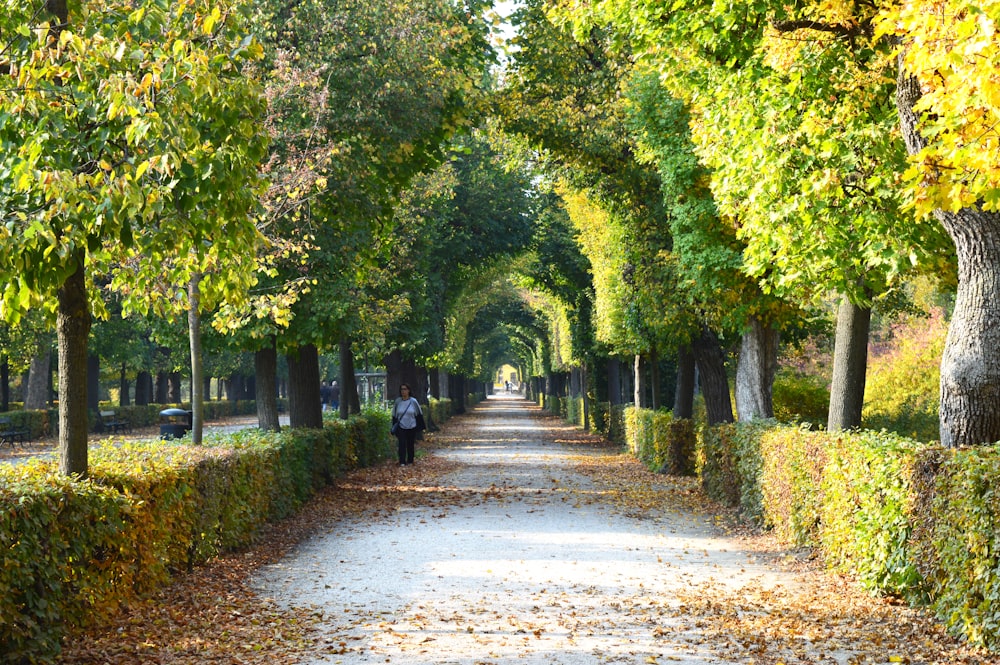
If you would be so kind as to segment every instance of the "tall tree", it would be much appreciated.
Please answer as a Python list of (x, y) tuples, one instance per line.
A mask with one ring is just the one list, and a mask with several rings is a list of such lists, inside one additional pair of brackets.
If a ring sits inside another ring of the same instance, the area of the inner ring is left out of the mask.
[[(240, 16), (226, 1), (204, 0), (169, 7), (159, 2), (113, 2), (47, 3), (8, 4), (0, 20), (0, 34), (4, 34), (8, 70), (17, 77), (0, 92), (0, 207), (8, 221), (0, 235), (0, 273), (10, 285), (1, 301), (4, 317), (15, 319), (34, 302), (56, 301), (60, 372), (60, 469), (64, 473), (82, 476), (87, 472), (86, 347), (92, 318), (87, 275), (103, 272), (123, 254), (161, 256), (171, 248), (187, 249), (191, 244), (179, 244), (168, 223), (178, 184), (185, 179), (204, 187), (211, 173), (194, 173), (189, 151), (212, 151), (212, 144), (192, 142), (191, 110), (203, 107), (220, 89), (211, 84), (236, 69), (249, 44), (238, 31)], [(247, 234), (231, 216), (203, 215), (192, 228), (173, 226), (180, 237), (232, 246), (228, 238), (243, 239)], [(230, 148), (237, 150), (254, 144), (238, 130), (255, 126), (246, 108), (231, 108), (231, 113), (215, 121), (225, 123), (242, 114), (249, 122), (232, 128)]]

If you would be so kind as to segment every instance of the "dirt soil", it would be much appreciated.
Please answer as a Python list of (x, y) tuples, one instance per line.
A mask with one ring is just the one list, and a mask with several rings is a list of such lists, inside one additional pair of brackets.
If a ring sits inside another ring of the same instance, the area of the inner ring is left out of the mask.
[(820, 663), (907, 663), (980, 664), (998, 662), (992, 657), (961, 646), (925, 613), (859, 592), (850, 580), (827, 573), (808, 553), (783, 550), (768, 538), (735, 527), (731, 516), (706, 499), (694, 480), (652, 474), (616, 448), (544, 414), (530, 402), (507, 396), (493, 399), (452, 420), (420, 446), (416, 465), (386, 464), (352, 474), (311, 502), (297, 517), (273, 526), (253, 549), (213, 561), (152, 598), (123, 609), (111, 625), (69, 636), (61, 663), (89, 663), (448, 664), (737, 663), (761, 665)]

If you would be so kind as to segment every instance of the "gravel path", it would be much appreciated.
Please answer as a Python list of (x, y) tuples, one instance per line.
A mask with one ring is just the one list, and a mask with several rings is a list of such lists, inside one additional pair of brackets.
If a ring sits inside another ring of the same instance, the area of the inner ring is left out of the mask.
[[(306, 663), (480, 664), (523, 663), (723, 663), (717, 644), (712, 645), (685, 607), (711, 596), (785, 594), (801, 585), (798, 573), (758, 562), (758, 556), (719, 534), (710, 517), (678, 506), (651, 515), (628, 510), (604, 480), (581, 471), (589, 462), (614, 452), (543, 416), (529, 401), (494, 397), (476, 409), (460, 438), (445, 441), (434, 453), (454, 463), (433, 489), (416, 483), (410, 489), (427, 497), (398, 507), (390, 514), (352, 518), (335, 523), (330, 531), (303, 544), (281, 562), (261, 570), (254, 584), (261, 594), (289, 607), (312, 607), (323, 616), (325, 648)], [(848, 653), (827, 653), (828, 662), (847, 662)]]

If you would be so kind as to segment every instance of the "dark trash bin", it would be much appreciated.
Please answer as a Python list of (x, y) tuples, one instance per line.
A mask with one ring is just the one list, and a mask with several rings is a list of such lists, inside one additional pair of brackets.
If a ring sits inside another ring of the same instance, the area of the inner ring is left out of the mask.
[(163, 410), (159, 413), (160, 421), (160, 439), (180, 438), (186, 435), (191, 428), (192, 424), (192, 412), (176, 408), (171, 408)]

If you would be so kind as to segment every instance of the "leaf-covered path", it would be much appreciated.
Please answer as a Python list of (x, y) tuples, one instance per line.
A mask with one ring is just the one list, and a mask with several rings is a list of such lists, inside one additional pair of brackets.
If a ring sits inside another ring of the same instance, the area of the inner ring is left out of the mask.
[[(522, 663), (730, 663), (977, 662), (977, 658), (954, 646), (932, 623), (907, 609), (858, 595), (843, 581), (810, 569), (795, 557), (765, 550), (760, 540), (725, 537), (693, 481), (656, 476), (602, 443), (542, 414), (527, 401), (493, 398), (435, 438), (435, 451), (392, 484), (365, 487), (372, 508), (339, 521), (283, 559), (262, 569), (255, 582), (258, 592), (289, 608), (310, 608), (322, 632), (302, 663), (485, 664)], [(420, 473), (431, 458), (440, 473)]]
[(986, 664), (997, 659), (964, 650), (922, 613), (859, 592), (847, 581), (825, 573), (803, 553), (783, 552), (761, 536), (732, 534), (693, 480), (654, 475), (615, 448), (560, 422), (525, 400), (494, 398), (449, 422), (427, 442), (415, 466), (382, 465), (352, 473), (315, 498), (295, 517), (270, 526), (254, 548), (209, 562), (148, 599), (124, 608), (111, 624), (67, 638), (61, 664), (312, 665), (376, 663), (431, 665), (661, 663), (773, 665), (873, 663)]

